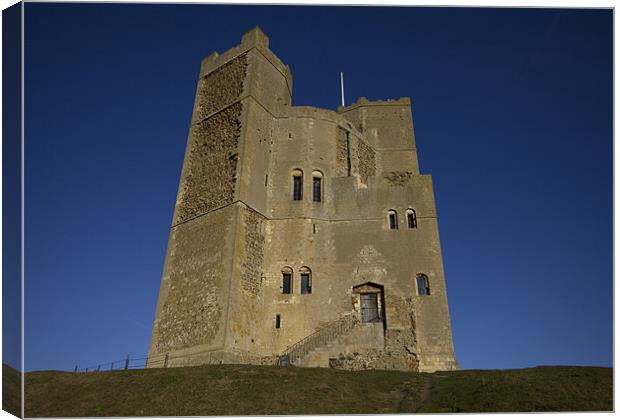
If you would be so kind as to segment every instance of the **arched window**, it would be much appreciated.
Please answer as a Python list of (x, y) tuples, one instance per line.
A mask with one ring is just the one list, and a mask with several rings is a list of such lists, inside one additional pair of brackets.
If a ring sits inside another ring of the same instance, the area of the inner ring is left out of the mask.
[(312, 275), (311, 270), (307, 267), (303, 267), (300, 269), (301, 283), (300, 287), (301, 293), (302, 294), (308, 294), (312, 293)]
[(293, 270), (289, 267), (284, 267), (282, 270), (282, 294), (290, 294), (292, 293), (293, 285), (292, 279), (293, 275)]
[(293, 182), (293, 200), (297, 201), (302, 200), (303, 196), (303, 172), (299, 169), (297, 169), (292, 172)]
[(398, 225), (397, 212), (394, 210), (389, 210), (388, 213), (389, 227), (392, 231), (398, 229)]
[(408, 209), (406, 213), (407, 215), (407, 220), (408, 228), (411, 229), (416, 229), (417, 227), (417, 219), (415, 210), (411, 209)]
[(416, 275), (416, 278), (418, 294), (420, 296), (430, 295), (430, 289), (429, 280), (427, 276), (424, 274), (420, 273)]
[(316, 170), (312, 172), (313, 186), (313, 201), (316, 202), (321, 202), (322, 200), (322, 184), (323, 174), (319, 171)]

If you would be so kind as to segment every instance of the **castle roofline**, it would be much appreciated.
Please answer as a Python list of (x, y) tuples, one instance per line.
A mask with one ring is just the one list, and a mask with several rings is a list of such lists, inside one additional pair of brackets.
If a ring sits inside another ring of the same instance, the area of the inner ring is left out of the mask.
[(202, 77), (214, 70), (220, 67), (225, 63), (255, 48), (286, 78), (288, 86), (289, 94), (292, 94), (292, 74), (289, 66), (283, 63), (269, 48), (269, 39), (259, 26), (256, 26), (243, 35), (240, 44), (232, 48), (221, 54), (217, 52), (212, 53), (201, 61), (201, 68), (199, 77)]
[(348, 106), (338, 106), (337, 111), (338, 113), (342, 113), (347, 112), (360, 107), (377, 106), (411, 106), (411, 99), (408, 97), (402, 97), (398, 99), (392, 99), (371, 101), (364, 97), (360, 97), (357, 101), (352, 104)]

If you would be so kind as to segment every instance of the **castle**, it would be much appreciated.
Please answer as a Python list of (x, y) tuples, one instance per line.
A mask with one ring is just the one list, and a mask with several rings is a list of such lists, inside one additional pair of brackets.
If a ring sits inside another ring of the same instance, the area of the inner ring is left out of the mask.
[(290, 69), (269, 50), (268, 37), (257, 27), (242, 36), (241, 44), (221, 54), (214, 52), (202, 61), (158, 301), (149, 352), (149, 367), (212, 363), (285, 364), (356, 369), (376, 368), (427, 371), (459, 369), (454, 352), (431, 176), (419, 174), (410, 100), (369, 101), (364, 98), (336, 111), (316, 108), (291, 106), (292, 80)]

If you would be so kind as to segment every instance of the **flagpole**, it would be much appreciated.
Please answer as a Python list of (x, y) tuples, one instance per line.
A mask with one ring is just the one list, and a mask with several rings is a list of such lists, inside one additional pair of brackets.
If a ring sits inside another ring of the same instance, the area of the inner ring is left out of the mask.
[(341, 72), (341, 84), (341, 104), (344, 108), (345, 105), (344, 92), (344, 85), (343, 76), (343, 72)]

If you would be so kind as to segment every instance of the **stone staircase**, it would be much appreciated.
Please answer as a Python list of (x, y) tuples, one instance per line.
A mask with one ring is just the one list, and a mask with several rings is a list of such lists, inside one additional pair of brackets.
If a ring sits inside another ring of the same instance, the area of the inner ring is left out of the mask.
[(289, 364), (296, 365), (304, 359), (310, 353), (317, 349), (324, 347), (338, 338), (350, 332), (359, 322), (358, 318), (353, 313), (349, 313), (330, 323), (287, 348), (280, 357), (280, 361), (287, 360)]
[(288, 356), (289, 364), (307, 367), (329, 367), (329, 358), (336, 358), (341, 354), (359, 352), (370, 349), (384, 349), (383, 325), (379, 323), (361, 323), (353, 313), (346, 315), (322, 328), (286, 349), (283, 355)]

